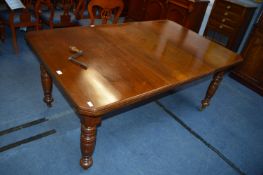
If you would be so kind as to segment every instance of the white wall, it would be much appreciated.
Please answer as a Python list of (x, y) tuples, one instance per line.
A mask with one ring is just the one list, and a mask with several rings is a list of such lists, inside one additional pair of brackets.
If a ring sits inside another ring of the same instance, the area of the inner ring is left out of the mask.
[(253, 29), (254, 25), (257, 21), (260, 14), (260, 11), (262, 11), (263, 4), (260, 4), (262, 5), (258, 7), (253, 16), (250, 23), (244, 36), (238, 50), (238, 53), (240, 53), (244, 47), (248, 38), (250, 34)]
[(210, 15), (212, 8), (213, 5), (215, 0), (210, 0), (210, 4), (209, 2), (206, 12), (204, 16), (204, 18), (199, 31), (199, 35), (201, 35), (202, 37), (203, 34), (208, 21), (208, 19)]

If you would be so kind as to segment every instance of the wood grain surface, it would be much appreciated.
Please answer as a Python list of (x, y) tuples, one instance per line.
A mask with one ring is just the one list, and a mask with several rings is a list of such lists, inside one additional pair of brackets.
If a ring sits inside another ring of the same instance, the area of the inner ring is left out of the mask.
[[(31, 47), (54, 80), (58, 83), (65, 95), (69, 98), (79, 114), (96, 117), (111, 111), (134, 103), (177, 87), (181, 85), (201, 78), (207, 75), (229, 68), (242, 60), (240, 56), (225, 48), (204, 38), (172, 21), (167, 20), (136, 22), (112, 25), (103, 25), (92, 27), (76, 27), (59, 29), (28, 32), (25, 37)], [(73, 54), (69, 49), (70, 46), (74, 46), (83, 51), (83, 55), (76, 59), (89, 66), (86, 70), (68, 60), (68, 57)], [(57, 74), (57, 70), (62, 71), (61, 75)]]

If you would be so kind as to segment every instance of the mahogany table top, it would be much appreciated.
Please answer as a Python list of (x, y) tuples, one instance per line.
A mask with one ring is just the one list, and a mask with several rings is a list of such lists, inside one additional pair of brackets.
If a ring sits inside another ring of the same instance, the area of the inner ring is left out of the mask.
[[(167, 20), (159, 21), (135, 22), (113, 25), (104, 25), (92, 27), (76, 27), (50, 30), (34, 31), (26, 34), (26, 39), (29, 44), (49, 73), (61, 88), (63, 92), (71, 101), (75, 107), (78, 113), (93, 116), (101, 115), (113, 110), (142, 100), (177, 87), (178, 86), (190, 82), (221, 70), (229, 68), (242, 60), (240, 56), (233, 52), (221, 46), (206, 39), (174, 22)], [(68, 60), (68, 57), (73, 55), (68, 46), (75, 46), (84, 52), (83, 56), (76, 59), (88, 65), (88, 69), (84, 69)], [(59, 75), (56, 71), (63, 72)]]

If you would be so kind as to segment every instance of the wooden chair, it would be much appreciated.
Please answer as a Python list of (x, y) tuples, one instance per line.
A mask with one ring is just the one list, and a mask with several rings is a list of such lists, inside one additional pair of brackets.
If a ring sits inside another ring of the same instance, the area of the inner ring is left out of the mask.
[(76, 7), (75, 11), (75, 15), (77, 18), (78, 19), (84, 19), (88, 18), (88, 12), (84, 9), (86, 9), (88, 4), (90, 0), (79, 0)]
[(107, 22), (113, 18), (112, 23), (114, 24), (118, 23), (119, 16), (120, 16), (124, 7), (124, 4), (122, 0), (91, 0), (88, 5), (88, 12), (90, 16), (90, 25), (94, 25), (95, 19), (102, 19), (102, 24), (106, 24)]
[[(74, 26), (78, 25), (78, 21), (75, 12), (76, 14), (75, 9), (77, 5), (78, 1), (72, 0), (54, 0), (53, 2), (50, 0), (37, 0), (36, 5), (36, 10), (38, 11), (41, 22), (43, 22), (49, 26), (51, 28), (65, 27)], [(79, 0), (79, 1), (83, 1), (84, 0)]]
[(1, 20), (0, 23), (0, 40), (3, 42), (5, 38), (5, 33), (4, 24)]
[[(10, 27), (12, 35), (12, 39), (14, 50), (15, 48), (16, 53), (18, 53), (18, 49), (16, 33), (16, 28), (26, 27), (34, 27), (37, 31), (39, 28), (39, 19), (37, 13), (34, 13), (34, 8), (31, 2), (31, 0), (22, 0), (23, 5), (24, 3), (25, 8), (13, 10), (11, 9), (6, 5), (6, 9), (0, 11), (0, 23)], [(3, 36), (4, 35), (1, 35), (1, 39), (4, 39)]]

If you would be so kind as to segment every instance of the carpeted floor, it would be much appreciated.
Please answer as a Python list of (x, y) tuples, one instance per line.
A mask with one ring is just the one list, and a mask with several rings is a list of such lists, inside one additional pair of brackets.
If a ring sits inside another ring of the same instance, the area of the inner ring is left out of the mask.
[(209, 83), (209, 79), (180, 91), (171, 93), (158, 100), (118, 114), (113, 117), (103, 120), (102, 125), (98, 128), (97, 143), (94, 155), (94, 164), (88, 171), (84, 171), (79, 165), (80, 152), (79, 143), (79, 121), (77, 116), (58, 90), (54, 86), (53, 93), (55, 100), (52, 108), (48, 108), (42, 101), (42, 91), (40, 82), (39, 67), (37, 60), (24, 41), (24, 32), (19, 32), (18, 38), (20, 50), (19, 54), (14, 54), (11, 42), (10, 34), (7, 30), (7, 37), (5, 43), (0, 43), (0, 135), (0, 175), (61, 174), (76, 175), (80, 174), (105, 175), (111, 174), (132, 175), (191, 175), (195, 174), (206, 175), (238, 175), (242, 174), (253, 175), (263, 175), (263, 98), (230, 78), (226, 76), (221, 85), (210, 106), (203, 113), (197, 109)]

